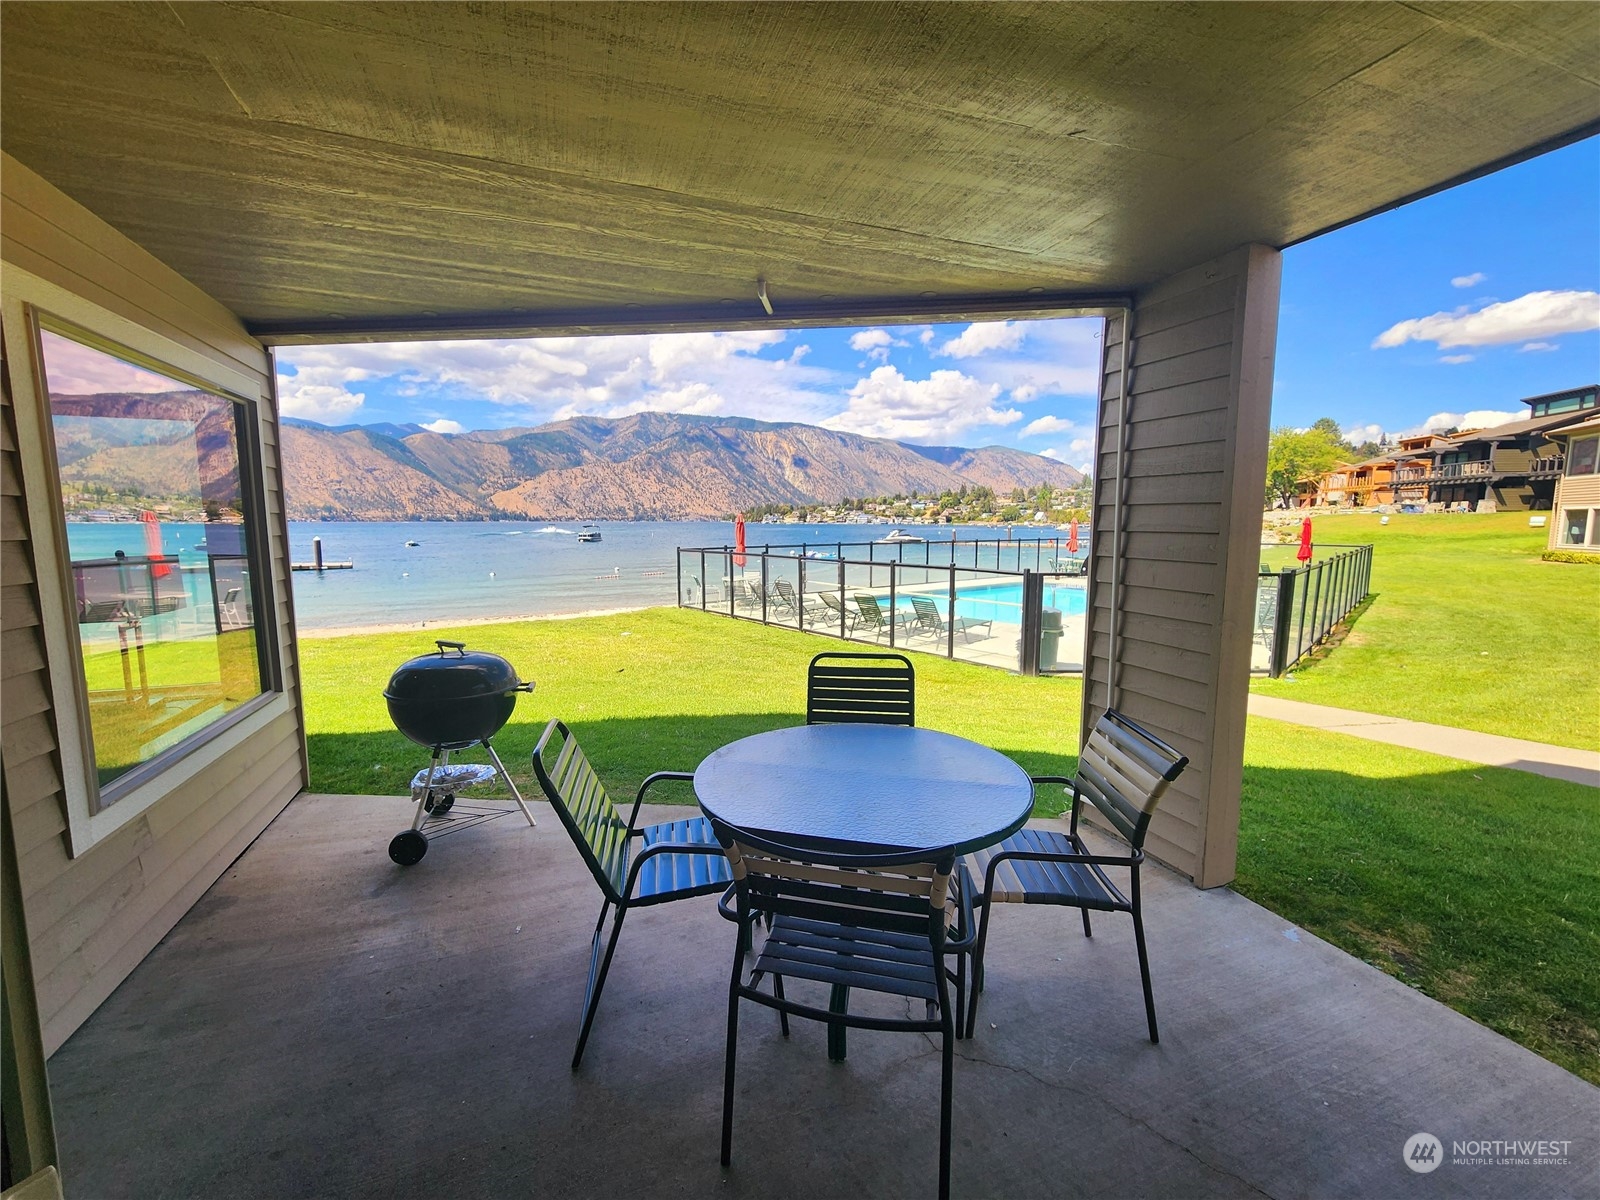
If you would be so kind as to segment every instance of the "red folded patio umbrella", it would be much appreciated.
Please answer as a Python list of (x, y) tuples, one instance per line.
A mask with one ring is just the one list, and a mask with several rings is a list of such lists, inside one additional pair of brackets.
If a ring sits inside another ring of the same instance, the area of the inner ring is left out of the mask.
[(1067, 546), (1069, 553), (1076, 554), (1079, 549), (1079, 524), (1077, 518), (1072, 518), (1069, 524), (1069, 534)]
[(154, 577), (161, 578), (171, 573), (172, 567), (165, 562), (160, 526), (156, 514), (149, 510), (142, 510), (140, 520), (144, 524), (147, 555), (153, 562), (152, 573)]
[(1307, 564), (1313, 556), (1312, 527), (1311, 518), (1303, 518), (1299, 546), (1296, 556), (1299, 561)]
[(746, 546), (745, 521), (742, 514), (736, 514), (734, 522), (735, 540), (735, 553), (733, 557), (734, 564), (741, 567), (745, 566), (746, 558), (744, 553)]

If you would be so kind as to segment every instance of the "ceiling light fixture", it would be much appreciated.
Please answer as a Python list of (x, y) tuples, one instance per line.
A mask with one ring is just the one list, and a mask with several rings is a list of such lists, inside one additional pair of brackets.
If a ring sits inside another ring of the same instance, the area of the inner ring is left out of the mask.
[(758, 277), (757, 284), (757, 295), (765, 311), (769, 315), (773, 315), (774, 310), (767, 293), (767, 285), (764, 279)]

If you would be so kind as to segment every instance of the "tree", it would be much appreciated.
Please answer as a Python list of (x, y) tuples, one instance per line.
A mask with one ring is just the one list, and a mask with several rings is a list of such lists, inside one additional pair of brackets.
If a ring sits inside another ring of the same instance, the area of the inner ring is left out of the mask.
[(1325, 435), (1334, 445), (1347, 452), (1353, 449), (1345, 439), (1336, 421), (1330, 417), (1323, 417), (1314, 421), (1309, 432), (1319, 432)]
[[(1337, 433), (1337, 425), (1325, 417), (1310, 429), (1298, 430), (1288, 427), (1280, 427), (1272, 432), (1269, 443), (1267, 471), (1267, 490), (1269, 499), (1282, 500), (1285, 505), (1292, 505), (1297, 494), (1298, 481), (1303, 478), (1324, 474), (1349, 456), (1349, 449)], [(1324, 424), (1333, 426), (1335, 432), (1331, 436)]]

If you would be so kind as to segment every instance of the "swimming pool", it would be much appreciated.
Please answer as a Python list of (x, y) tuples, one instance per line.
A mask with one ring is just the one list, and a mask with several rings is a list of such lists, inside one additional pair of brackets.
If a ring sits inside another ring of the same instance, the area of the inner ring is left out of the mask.
[[(1021, 625), (1021, 583), (996, 583), (958, 587), (956, 602), (956, 616)], [(1082, 616), (1086, 610), (1086, 592), (1082, 587), (1045, 583), (1043, 605), (1047, 609), (1057, 609), (1069, 616)], [(947, 592), (931, 589), (922, 593), (934, 599), (943, 613), (948, 602)], [(909, 594), (903, 593), (897, 597), (897, 608), (908, 612), (912, 607)]]

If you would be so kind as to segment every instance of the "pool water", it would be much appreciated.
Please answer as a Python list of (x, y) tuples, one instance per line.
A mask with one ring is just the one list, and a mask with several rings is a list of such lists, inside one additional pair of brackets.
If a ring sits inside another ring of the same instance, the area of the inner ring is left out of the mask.
[[(1021, 583), (997, 583), (985, 585), (959, 587), (956, 599), (956, 616), (1021, 625)], [(1047, 583), (1044, 588), (1043, 606), (1047, 609), (1057, 609), (1069, 616), (1082, 616), (1086, 610), (1086, 591), (1081, 587)], [(930, 590), (927, 594), (934, 599), (943, 614), (948, 603), (947, 594)], [(909, 596), (897, 596), (897, 608), (910, 612), (912, 607)]]

